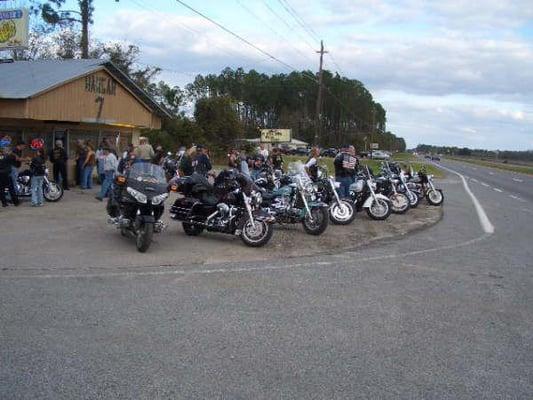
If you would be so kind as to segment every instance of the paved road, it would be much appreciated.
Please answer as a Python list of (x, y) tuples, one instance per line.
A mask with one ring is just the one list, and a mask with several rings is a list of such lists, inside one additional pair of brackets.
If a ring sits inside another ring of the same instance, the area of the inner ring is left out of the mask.
[[(428, 230), (352, 253), (265, 263), (236, 263), (206, 266), (125, 268), (87, 274), (87, 270), (66, 269), (0, 272), (0, 352), (0, 398), (13, 399), (131, 398), (326, 399), (382, 398), (413, 399), (530, 399), (533, 392), (533, 202), (522, 192), (516, 192), (524, 202), (474, 182), (468, 183), (496, 230), (491, 235), (483, 231), (471, 199), (458, 176), (450, 174), (441, 184), (447, 196), (443, 221)], [(463, 168), (450, 162), (449, 168)]]

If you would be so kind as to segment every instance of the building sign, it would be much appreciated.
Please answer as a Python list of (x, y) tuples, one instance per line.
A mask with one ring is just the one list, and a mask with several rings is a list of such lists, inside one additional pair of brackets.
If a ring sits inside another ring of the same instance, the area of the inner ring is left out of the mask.
[(94, 74), (85, 77), (85, 91), (103, 95), (109, 95), (116, 96), (116, 89), (117, 85), (115, 81), (111, 78), (106, 76), (101, 76)]
[(371, 143), (370, 146), (371, 149), (375, 150), (379, 149), (379, 143)]
[(4, 49), (23, 48), (28, 47), (29, 23), (29, 15), (27, 9), (10, 9), (8, 10), (0, 10), (0, 50)]
[(291, 141), (291, 137), (292, 129), (261, 129), (261, 142), (266, 143), (280, 143), (287, 142), (287, 143)]

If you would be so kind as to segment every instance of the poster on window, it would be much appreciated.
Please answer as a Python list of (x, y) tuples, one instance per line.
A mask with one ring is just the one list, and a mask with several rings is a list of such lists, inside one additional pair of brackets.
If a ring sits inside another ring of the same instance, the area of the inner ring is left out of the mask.
[(4, 10), (0, 9), (0, 50), (5, 49), (28, 48), (29, 24), (29, 17), (28, 10), (24, 8), (19, 9), (6, 9)]

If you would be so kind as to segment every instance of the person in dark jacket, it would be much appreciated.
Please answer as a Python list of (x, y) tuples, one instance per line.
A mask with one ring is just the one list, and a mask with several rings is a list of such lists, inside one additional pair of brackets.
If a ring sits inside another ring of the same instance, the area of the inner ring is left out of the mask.
[(192, 167), (194, 168), (194, 172), (207, 177), (209, 172), (213, 168), (210, 161), (205, 147), (201, 145), (197, 145), (196, 150), (197, 154), (192, 163)]
[(41, 147), (40, 149), (36, 150), (35, 155), (31, 160), (30, 164), (31, 180), (31, 204), (35, 207), (44, 205), (43, 184), (46, 166), (45, 165), (45, 156), (44, 151)]
[(23, 161), (26, 161), (22, 156), (24, 150), (26, 146), (25, 142), (21, 141), (11, 150), (11, 155), (13, 159), (13, 164), (11, 170), (11, 174), (10, 174), (14, 189), (17, 185), (18, 173)]
[(196, 146), (191, 146), (180, 159), (179, 165), (178, 168), (181, 175), (182, 176), (190, 176), (193, 174), (194, 170), (192, 162), (196, 156)]
[(344, 146), (339, 154), (335, 157), (334, 161), (335, 173), (335, 180), (341, 184), (338, 190), (340, 198), (345, 198), (349, 197), (349, 188), (353, 181), (356, 171), (357, 159), (354, 154), (350, 154), (349, 146)]
[(7, 207), (8, 205), (5, 193), (6, 188), (8, 189), (11, 198), (14, 205), (17, 206), (19, 205), (19, 200), (12, 181), (10, 176), (11, 172), (16, 160), (12, 154), (13, 153), (8, 153), (6, 148), (0, 148), (0, 200), (3, 207)]
[(278, 148), (276, 147), (272, 149), (272, 153), (270, 157), (270, 161), (273, 169), (276, 170), (283, 170), (284, 161), (281, 152), (282, 151)]
[(66, 151), (63, 146), (63, 142), (60, 140), (56, 140), (56, 144), (54, 148), (50, 151), (49, 156), (50, 161), (53, 166), (53, 174), (55, 182), (61, 184), (64, 190), (69, 190), (67, 170), (67, 165), (68, 155)]

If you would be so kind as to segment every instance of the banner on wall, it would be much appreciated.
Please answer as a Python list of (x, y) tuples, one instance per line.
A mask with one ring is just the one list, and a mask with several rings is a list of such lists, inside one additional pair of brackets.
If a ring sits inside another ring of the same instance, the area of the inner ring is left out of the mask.
[(0, 10), (0, 50), (7, 49), (25, 48), (28, 47), (29, 27), (29, 14), (27, 9), (23, 8), (19, 9), (12, 9)]

